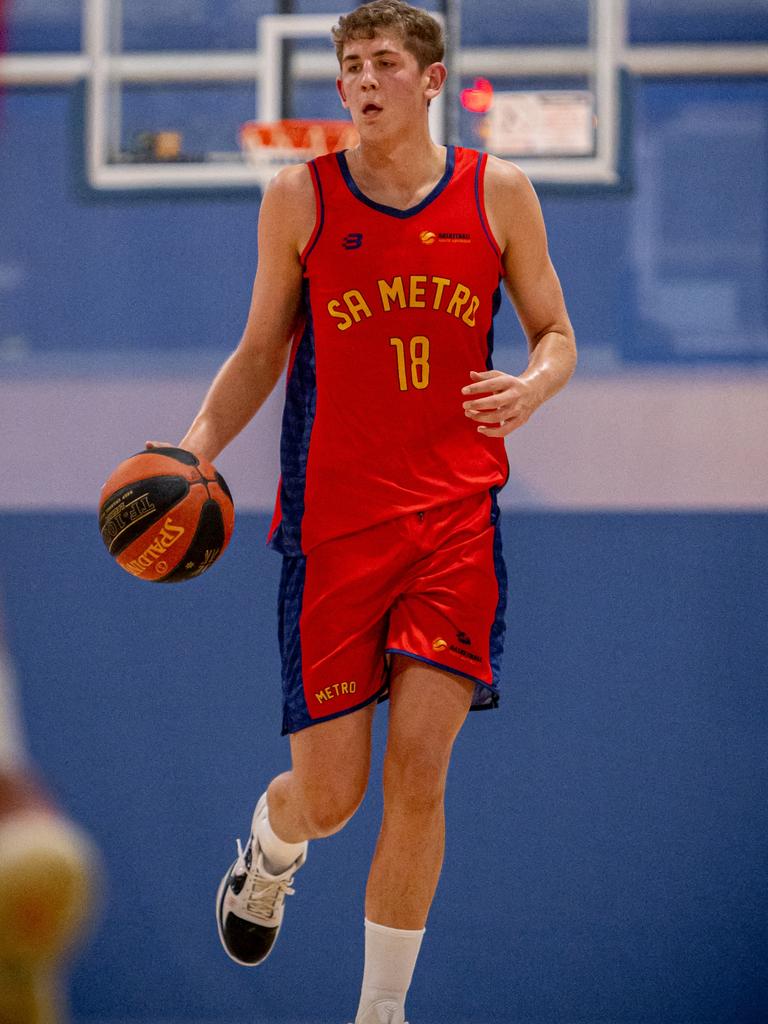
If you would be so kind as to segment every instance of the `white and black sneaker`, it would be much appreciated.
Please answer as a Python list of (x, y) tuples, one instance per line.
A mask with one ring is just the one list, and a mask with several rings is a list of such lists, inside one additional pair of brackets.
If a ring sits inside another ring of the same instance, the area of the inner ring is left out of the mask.
[(266, 814), (266, 794), (262, 794), (254, 812), (250, 838), (245, 850), (237, 839), (238, 857), (222, 880), (217, 895), (217, 923), (220, 940), (229, 957), (242, 966), (255, 966), (263, 962), (271, 951), (282, 924), (285, 897), (295, 892), (291, 885), (296, 872), (306, 861), (308, 844), (304, 843), (304, 849), (295, 862), (284, 872), (274, 875), (267, 870), (263, 853), (256, 834), (258, 820)]

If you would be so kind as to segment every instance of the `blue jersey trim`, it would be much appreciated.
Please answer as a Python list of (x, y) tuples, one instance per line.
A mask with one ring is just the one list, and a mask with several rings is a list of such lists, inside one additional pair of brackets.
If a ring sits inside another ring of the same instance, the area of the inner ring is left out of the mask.
[(316, 226), (313, 239), (309, 248), (303, 255), (303, 265), (305, 266), (321, 235), (324, 226), (325, 212), (325, 205), (321, 178), (314, 160), (309, 162), (308, 167), (316, 184), (319, 201), (319, 222)]
[(494, 292), (492, 299), (492, 313), (490, 326), (486, 338), (487, 350), (486, 367), (487, 371), (493, 369), (494, 332), (495, 326), (494, 322), (500, 308), (502, 299), (500, 281)]
[(304, 304), (306, 312), (306, 324), (287, 383), (280, 444), (281, 482), (280, 496), (281, 519), (270, 545), (284, 555), (297, 556), (302, 554), (302, 524), (305, 508), (306, 475), (309, 450), (316, 409), (315, 345), (311, 306), (309, 300), (309, 285), (304, 285)]
[(479, 219), (483, 228), (484, 233), (497, 259), (499, 258), (499, 249), (498, 245), (493, 238), (486, 223), (486, 218), (484, 215), (484, 208), (480, 194), (480, 173), (482, 165), (482, 155), (479, 155), (476, 166), (474, 186), (476, 205)]
[(508, 578), (502, 550), (502, 539), (499, 521), (500, 513), (498, 498), (499, 487), (490, 488), (491, 504), (491, 514), (490, 518), (494, 531), (493, 553), (495, 573), (498, 586), (498, 599), (495, 617), (491, 629), (489, 646), (492, 675), (495, 684), (498, 685), (500, 679), (501, 665), (506, 627), (505, 615), (506, 611), (508, 590)]
[(444, 190), (452, 177), (455, 165), (455, 146), (449, 145), (447, 149), (445, 170), (443, 176), (428, 196), (415, 206), (405, 210), (398, 209), (373, 201), (362, 192), (354, 181), (349, 169), (344, 151), (336, 153), (339, 168), (347, 186), (354, 196), (366, 205), (381, 213), (401, 219), (409, 218), (419, 213), (434, 201)]

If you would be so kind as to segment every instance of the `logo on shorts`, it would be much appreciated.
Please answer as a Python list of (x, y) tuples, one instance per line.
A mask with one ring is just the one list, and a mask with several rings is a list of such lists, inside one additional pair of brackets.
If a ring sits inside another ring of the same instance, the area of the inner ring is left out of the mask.
[(333, 684), (318, 691), (314, 695), (316, 700), (320, 704), (336, 699), (340, 696), (354, 694), (357, 688), (357, 682), (353, 680)]
[[(476, 663), (482, 663), (482, 658), (476, 654), (465, 649), (465, 646), (458, 646), (452, 643), (449, 643), (441, 637), (439, 637), (432, 641), (432, 649), (437, 652), (448, 650), (461, 657)], [(467, 634), (460, 632), (457, 635), (458, 643), (464, 645), (470, 645), (471, 641)]]

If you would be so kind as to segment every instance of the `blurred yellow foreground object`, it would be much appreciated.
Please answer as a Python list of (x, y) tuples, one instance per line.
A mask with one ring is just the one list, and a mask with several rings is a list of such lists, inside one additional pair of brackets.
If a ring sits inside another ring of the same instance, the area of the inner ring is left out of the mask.
[(19, 775), (0, 774), (0, 1024), (63, 1024), (67, 1019), (64, 985), (69, 957), (92, 917), (98, 871), (95, 850), (85, 835), (49, 805), (28, 779)]

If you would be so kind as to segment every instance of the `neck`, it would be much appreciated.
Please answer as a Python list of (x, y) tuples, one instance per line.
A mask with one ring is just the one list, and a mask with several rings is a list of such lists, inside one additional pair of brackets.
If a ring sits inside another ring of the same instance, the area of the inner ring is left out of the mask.
[(365, 179), (386, 180), (392, 187), (404, 189), (417, 187), (424, 182), (440, 176), (444, 170), (445, 153), (444, 148), (434, 143), (427, 131), (418, 137), (393, 140), (372, 141), (361, 140), (359, 146), (349, 152), (355, 172)]

